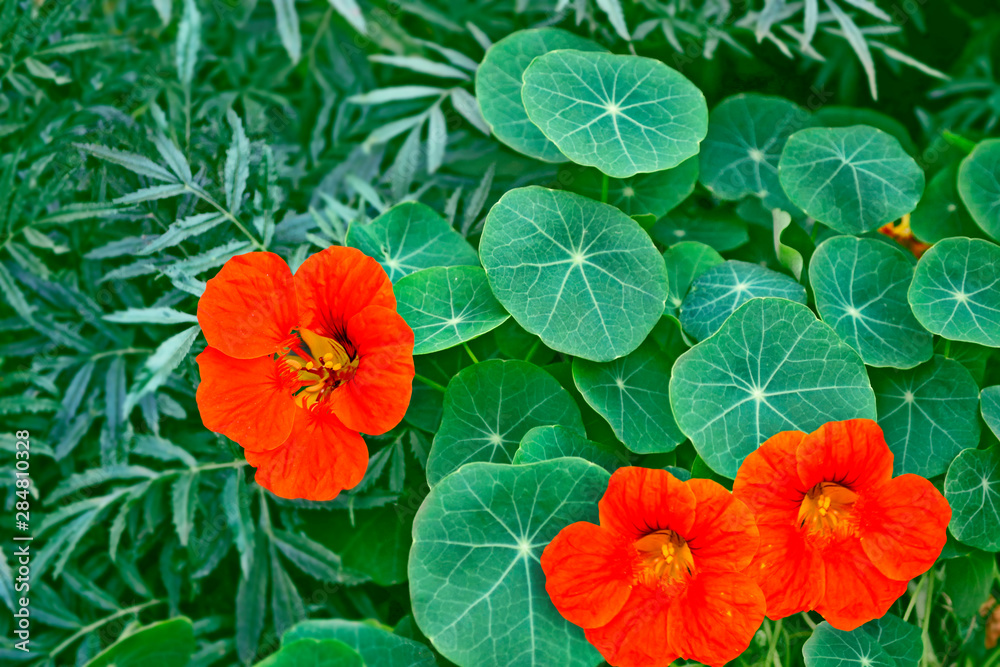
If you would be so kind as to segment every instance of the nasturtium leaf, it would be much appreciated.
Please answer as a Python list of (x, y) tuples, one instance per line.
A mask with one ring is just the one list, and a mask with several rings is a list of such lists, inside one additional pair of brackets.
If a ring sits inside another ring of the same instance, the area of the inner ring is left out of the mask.
[(791, 201), (809, 215), (837, 231), (847, 234), (858, 234), (873, 230), (912, 211), (917, 205), (924, 188), (924, 173), (894, 137), (874, 128), (860, 125), (843, 128), (808, 128), (795, 133), (788, 139), (779, 163), (780, 182)]
[(113, 643), (87, 663), (85, 667), (147, 667), (154, 664), (158, 667), (184, 667), (189, 664), (190, 659), (196, 648), (192, 623), (187, 617), (178, 617), (145, 626)]
[(670, 410), (668, 383), (673, 360), (660, 351), (653, 342), (649, 341), (628, 355), (607, 363), (593, 362), (577, 358), (573, 363), (573, 377), (577, 387), (589, 405), (609, 422), (619, 440), (635, 453), (645, 454), (671, 451), (686, 438), (677, 425)]
[(682, 431), (689, 437), (698, 453), (717, 472), (733, 479), (742, 460), (768, 438), (782, 431), (797, 430), (809, 433), (828, 421), (876, 417), (875, 400), (861, 357), (804, 305), (778, 298), (755, 298), (742, 305), (722, 326), (716, 334), (681, 355), (675, 363), (669, 386), (672, 410)]
[(518, 31), (494, 43), (487, 51), (476, 73), (476, 98), (483, 116), (495, 136), (506, 145), (523, 154), (549, 162), (563, 162), (567, 159), (528, 118), (521, 95), (523, 71), (537, 57), (557, 49), (573, 49), (579, 51), (604, 51), (603, 47), (567, 31), (554, 28), (543, 28)]
[(299, 639), (282, 645), (280, 650), (255, 665), (255, 667), (366, 667), (359, 653), (342, 641), (330, 639), (321, 640), (313, 639)]
[(394, 282), (406, 275), (422, 269), (441, 266), (479, 266), (478, 256), (471, 245), (440, 216), (426, 205), (416, 202), (406, 202), (394, 206), (367, 225), (355, 223), (350, 226), (345, 243), (376, 259)]
[(586, 437), (564, 426), (554, 425), (536, 427), (527, 432), (522, 439), (520, 445), (513, 458), (513, 463), (519, 465), (566, 457), (578, 457), (600, 466), (609, 472), (613, 472), (620, 467), (629, 465), (630, 459), (627, 451), (587, 439)]
[(730, 260), (704, 271), (692, 284), (690, 291), (683, 301), (680, 310), (680, 319), (685, 331), (698, 340), (704, 340), (716, 332), (726, 319), (742, 305), (754, 297), (777, 297), (806, 304), (806, 289), (794, 279), (756, 264), (735, 260)]
[(413, 353), (420, 355), (443, 350), (479, 336), (501, 325), (509, 316), (492, 294), (483, 268), (469, 266), (426, 268), (403, 277), (394, 286), (398, 312), (414, 331), (415, 341)]
[(597, 502), (607, 488), (609, 477), (607, 470), (578, 458), (563, 458), (522, 465), (476, 463), (468, 465), (434, 485), (417, 514), (409, 566), (412, 611), (420, 628), (441, 654), (458, 665), (509, 667), (556, 665), (567, 667), (594, 667), (601, 662), (601, 655), (587, 642), (583, 630), (563, 619), (545, 592), (545, 578), (538, 561), (544, 548), (563, 527), (577, 521), (598, 522)]
[(434, 655), (430, 649), (421, 643), (397, 635), (373, 621), (364, 622), (342, 619), (305, 620), (290, 628), (282, 637), (282, 644), (286, 645), (302, 639), (325, 640), (336, 640), (344, 643), (357, 652), (368, 667), (435, 667), (436, 663)]
[(989, 597), (993, 581), (996, 575), (996, 555), (979, 550), (971, 550), (946, 561), (944, 567), (944, 581), (943, 590), (951, 599), (955, 615), (962, 619), (969, 619), (978, 613), (979, 608)]
[(873, 127), (888, 133), (898, 140), (906, 152), (911, 155), (917, 155), (918, 149), (905, 126), (894, 118), (872, 109), (831, 105), (825, 105), (816, 110), (813, 116), (814, 125), (825, 127), (844, 127), (862, 125)]
[(864, 631), (894, 660), (896, 667), (917, 667), (923, 652), (923, 645), (920, 628), (904, 621), (898, 616), (891, 614), (887, 614), (882, 617), (864, 624), (860, 629)]
[(735, 212), (724, 208), (711, 211), (674, 212), (657, 221), (650, 230), (650, 235), (663, 245), (670, 246), (683, 241), (699, 242), (709, 246), (719, 252), (732, 250), (746, 244), (749, 239), (746, 222), (739, 218)]
[(837, 236), (824, 241), (816, 250), (811, 260), (809, 275), (820, 317), (836, 331), (840, 337), (857, 350), (867, 365), (879, 367), (911, 368), (929, 359), (933, 352), (933, 337), (913, 316), (906, 296), (914, 271), (912, 259), (900, 248), (877, 239)]
[(926, 243), (935, 243), (943, 239), (956, 236), (977, 237), (983, 236), (983, 232), (972, 219), (957, 190), (958, 164), (953, 164), (944, 168), (931, 178), (920, 202), (910, 217), (910, 228), (917, 239)]
[(665, 313), (677, 317), (684, 298), (687, 294), (692, 282), (700, 276), (707, 270), (724, 262), (722, 256), (710, 246), (694, 241), (685, 241), (671, 246), (663, 253), (668, 275), (668, 294)]
[(963, 238), (948, 238), (936, 244), (922, 256), (918, 263), (908, 295), (912, 310), (918, 321), (931, 332), (952, 340), (965, 341), (993, 347), (1000, 347), (1000, 247), (986, 240)]
[(958, 540), (968, 545), (985, 551), (1000, 552), (1000, 453), (995, 447), (988, 450), (966, 449), (959, 454), (951, 464), (946, 475), (944, 487), (945, 497), (952, 509), (952, 517), (949, 528)]
[[(655, 172), (638, 174), (626, 179), (608, 178), (607, 203), (618, 208), (630, 216), (650, 215), (657, 219), (665, 215), (681, 203), (692, 193), (698, 177), (698, 157), (692, 157), (673, 168)], [(560, 182), (566, 181), (566, 187), (572, 191), (600, 202), (603, 192), (603, 181), (605, 176), (595, 169), (568, 166), (561, 171)]]
[(639, 173), (670, 169), (696, 154), (707, 130), (708, 114), (704, 94), (680, 73), (657, 60), (636, 56), (559, 49), (535, 58), (523, 73), (522, 99), (529, 118), (572, 162), (594, 167), (614, 178), (627, 178)]
[(987, 139), (978, 144), (972, 152), (964, 158), (958, 171), (957, 188), (961, 197), (973, 219), (987, 234), (995, 239), (1000, 239), (1000, 139)]
[(894, 474), (914, 473), (929, 478), (945, 472), (956, 455), (964, 449), (977, 446), (980, 434), (978, 415), (979, 389), (968, 370), (956, 361), (937, 355), (928, 362), (910, 370), (873, 370), (871, 374), (872, 387), (875, 391), (879, 425), (894, 456)]
[(983, 388), (981, 394), (981, 411), (984, 420), (996, 437), (1000, 439), (1000, 385), (991, 386)]
[(738, 200), (748, 196), (759, 197), (767, 208), (790, 209), (790, 203), (778, 180), (778, 162), (787, 139), (794, 132), (813, 125), (809, 113), (795, 104), (783, 98), (750, 93), (732, 96), (724, 100), (713, 109), (709, 117), (709, 129), (700, 151), (700, 180), (708, 190), (721, 199)]
[(802, 651), (806, 667), (897, 667), (895, 661), (863, 627), (849, 632), (839, 630), (834, 628), (826, 622), (822, 622), (812, 633), (803, 646)]
[(549, 364), (543, 367), (545, 371), (554, 377), (559, 383), (573, 398), (580, 410), (586, 437), (591, 440), (611, 446), (618, 450), (628, 451), (623, 444), (619, 441), (608, 422), (587, 403), (574, 382), (572, 369), (573, 361), (567, 360)]
[(631, 352), (644, 340), (663, 312), (667, 291), (666, 269), (662, 257), (644, 230), (633, 220), (615, 208), (572, 193), (532, 186), (508, 191), (488, 213), (480, 245), (480, 254), (495, 296), (519, 324), (555, 350), (597, 361), (608, 361)]
[(995, 351), (991, 348), (972, 343), (951, 340), (939, 337), (935, 342), (935, 352), (959, 362), (972, 374), (978, 385), (982, 386), (985, 380), (987, 366)]
[(533, 364), (516, 360), (488, 360), (463, 369), (449, 382), (444, 400), (444, 414), (428, 456), (427, 479), (432, 485), (464, 464), (479, 461), (510, 463), (524, 434), (535, 426), (561, 424), (582, 433), (584, 429), (579, 410), (573, 399), (552, 376)]

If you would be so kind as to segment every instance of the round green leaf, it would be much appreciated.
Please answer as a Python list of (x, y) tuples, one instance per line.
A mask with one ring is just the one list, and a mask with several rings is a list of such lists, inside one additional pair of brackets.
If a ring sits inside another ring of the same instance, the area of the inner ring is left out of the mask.
[(789, 209), (790, 203), (778, 180), (778, 162), (787, 139), (793, 132), (812, 125), (809, 113), (795, 104), (783, 98), (756, 94), (738, 94), (724, 100), (713, 109), (709, 117), (709, 128), (700, 153), (700, 181), (717, 197), (727, 200), (738, 200), (748, 196), (760, 197), (768, 208)]
[(944, 486), (945, 496), (953, 512), (949, 528), (956, 538), (967, 545), (991, 552), (1000, 552), (1000, 453), (994, 448), (990, 450), (966, 449), (957, 456), (948, 469)]
[(703, 274), (707, 270), (726, 261), (712, 247), (695, 241), (686, 241), (671, 246), (663, 253), (668, 275), (668, 295), (665, 312), (678, 318), (680, 307), (693, 281)]
[(589, 405), (609, 422), (618, 439), (634, 452), (643, 454), (673, 451), (686, 438), (677, 425), (670, 410), (669, 391), (666, 379), (670, 376), (673, 360), (661, 352), (651, 341), (629, 354), (611, 362), (599, 363), (576, 358), (573, 363), (573, 377), (577, 387)]
[(876, 644), (880, 646), (886, 654), (894, 660), (896, 667), (917, 667), (919, 661), (923, 654), (923, 645), (920, 628), (907, 622), (892, 614), (887, 614), (882, 617), (864, 624), (860, 628), (872, 637)]
[(837, 236), (824, 241), (815, 251), (809, 267), (810, 283), (813, 289), (819, 314), (847, 343), (857, 350), (867, 365), (879, 367), (911, 368), (929, 359), (933, 352), (933, 337), (913, 316), (906, 296), (914, 271), (912, 260), (902, 249), (877, 239)]
[(449, 383), (445, 393), (443, 417), (429, 453), (427, 463), (427, 480), (432, 485), (464, 464), (479, 461), (510, 463), (524, 434), (535, 426), (554, 424), (563, 425), (582, 433), (584, 429), (579, 410), (570, 394), (563, 389), (555, 378), (533, 364), (515, 360), (489, 360), (471, 366), (458, 373)]
[(859, 125), (864, 125), (876, 128), (885, 132), (896, 138), (909, 155), (917, 155), (918, 150), (905, 126), (894, 118), (873, 109), (828, 105), (816, 110), (813, 116), (814, 124), (818, 126), (829, 127), (845, 127)]
[(662, 315), (667, 292), (666, 270), (663, 259), (646, 233), (634, 220), (615, 208), (575, 194), (532, 186), (508, 191), (488, 213), (479, 249), (494, 294), (519, 324), (555, 350), (597, 361), (608, 361), (628, 353), (638, 347)]
[[(608, 179), (607, 203), (618, 208), (629, 216), (649, 215), (660, 218), (684, 201), (693, 191), (698, 175), (698, 159), (692, 156), (674, 168), (655, 172), (639, 174), (625, 179)], [(594, 169), (582, 169), (577, 166), (568, 166), (560, 174), (560, 182), (566, 182), (566, 187), (572, 191), (596, 200), (601, 200), (605, 175)]]
[(907, 371), (873, 371), (871, 375), (872, 385), (875, 392), (879, 424), (894, 455), (894, 474), (914, 473), (929, 478), (945, 472), (953, 458), (963, 449), (977, 446), (980, 434), (978, 415), (979, 389), (968, 370), (956, 361), (935, 355), (928, 363)]
[(420, 628), (442, 655), (459, 665), (509, 667), (552, 665), (571, 667), (594, 667), (603, 659), (587, 641), (582, 630), (562, 618), (544, 590), (545, 579), (538, 560), (544, 548), (563, 527), (578, 521), (598, 521), (597, 502), (608, 486), (608, 471), (576, 457), (513, 466), (478, 462), (464, 467), (432, 488), (416, 516), (409, 568), (410, 592), (414, 616)]
[(981, 394), (981, 411), (984, 420), (996, 437), (1000, 438), (1000, 385), (996, 385), (983, 388)]
[(956, 184), (958, 169), (957, 163), (944, 168), (932, 177), (918, 205), (910, 216), (910, 226), (913, 233), (920, 241), (933, 244), (943, 239), (955, 236), (982, 237), (982, 231), (972, 219), (959, 195)]
[(341, 619), (306, 620), (294, 626), (283, 635), (281, 640), (283, 645), (304, 639), (325, 640), (336, 640), (344, 643), (359, 653), (365, 664), (372, 667), (435, 667), (436, 663), (434, 655), (430, 649), (419, 642), (397, 635), (373, 621), (363, 622)]
[(987, 139), (978, 144), (974, 150), (963, 159), (958, 173), (957, 188), (974, 221), (988, 234), (995, 239), (1000, 239), (1000, 139)]
[(256, 665), (255, 667), (365, 667), (365, 663), (357, 652), (345, 643), (337, 640), (299, 639), (290, 643), (284, 644), (281, 649)]
[(621, 467), (629, 465), (629, 454), (623, 449), (617, 449), (605, 444), (592, 441), (570, 429), (559, 425), (534, 427), (525, 434), (513, 459), (513, 464), (525, 464), (565, 457), (578, 457), (594, 463), (611, 472)]
[(844, 128), (809, 128), (795, 133), (788, 140), (779, 163), (780, 182), (791, 201), (809, 215), (837, 231), (848, 234), (858, 234), (872, 230), (911, 211), (916, 207), (924, 188), (924, 173), (891, 135), (871, 127), (860, 125)]
[(533, 60), (523, 74), (522, 101), (530, 119), (572, 162), (595, 167), (614, 178), (626, 178), (642, 172), (654, 172), (672, 168), (698, 153), (699, 143), (706, 136), (708, 116), (704, 95), (689, 80), (660, 61), (637, 56), (567, 50), (549, 52)]
[(859, 355), (803, 305), (781, 298), (755, 298), (742, 305), (722, 326), (716, 334), (682, 354), (675, 363), (669, 385), (672, 410), (682, 431), (689, 437), (698, 453), (717, 472), (733, 479), (743, 459), (767, 439), (780, 431), (797, 430), (809, 433), (828, 421), (876, 417), (875, 398)]
[(850, 632), (841, 631), (830, 626), (828, 622), (822, 622), (806, 641), (802, 649), (806, 667), (898, 667), (893, 659), (888, 655), (871, 635), (862, 628), (858, 628)]
[(557, 49), (574, 49), (578, 51), (604, 51), (603, 47), (569, 32), (554, 28), (544, 28), (518, 31), (493, 44), (487, 51), (477, 71), (475, 84), (476, 96), (483, 116), (495, 136), (501, 141), (520, 153), (549, 162), (563, 162), (567, 159), (550, 140), (529, 120), (522, 101), (522, 77), (525, 69), (536, 57)]
[(720, 252), (732, 250), (746, 244), (749, 239), (746, 222), (741, 219), (732, 211), (725, 209), (718, 209), (710, 211), (700, 211), (696, 213), (674, 212), (656, 222), (650, 230), (650, 235), (663, 245), (670, 246), (683, 241), (691, 241), (703, 243)]
[(196, 647), (192, 623), (188, 618), (179, 617), (145, 626), (111, 644), (102, 652), (86, 663), (86, 667), (147, 667), (154, 664), (158, 667), (186, 667)]
[(971, 342), (992, 347), (1000, 347), (1000, 247), (982, 239), (950, 238), (936, 244), (922, 256), (918, 263), (908, 295), (913, 313), (925, 328), (948, 339)]
[(693, 283), (689, 293), (682, 302), (680, 319), (684, 329), (696, 339), (703, 340), (714, 334), (728, 317), (746, 302), (755, 297), (779, 297), (804, 304), (806, 300), (806, 289), (794, 279), (756, 264), (735, 260), (730, 260), (704, 271)]
[(477, 253), (468, 242), (431, 208), (417, 202), (406, 202), (394, 206), (367, 225), (355, 223), (350, 226), (345, 242), (347, 246), (353, 247), (378, 260), (393, 282), (420, 269), (442, 266), (479, 266)]
[(478, 267), (460, 266), (456, 267), (437, 267), (421, 270), (401, 278), (394, 287), (399, 313), (415, 332), (414, 354), (425, 354), (449, 348), (477, 337), (501, 325), (509, 316), (492, 294), (484, 270)]

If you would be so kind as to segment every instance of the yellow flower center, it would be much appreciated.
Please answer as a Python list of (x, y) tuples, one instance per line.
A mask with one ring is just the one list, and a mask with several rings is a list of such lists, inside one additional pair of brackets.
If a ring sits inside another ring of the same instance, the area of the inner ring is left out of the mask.
[(798, 525), (812, 534), (819, 536), (848, 536), (856, 531), (856, 521), (853, 515), (853, 507), (859, 495), (846, 487), (832, 482), (823, 482), (812, 488), (803, 498), (798, 515)]
[(358, 358), (350, 355), (343, 345), (334, 339), (321, 336), (306, 329), (300, 329), (299, 335), (308, 350), (298, 349), (282, 359), (297, 376), (298, 389), (295, 394), (296, 401), (303, 407), (309, 409), (328, 398), (334, 390), (353, 377), (358, 366)]
[(668, 584), (694, 575), (694, 559), (687, 542), (672, 530), (659, 530), (644, 536), (635, 542), (635, 547), (638, 552), (643, 565), (639, 576), (646, 584), (657, 582)]

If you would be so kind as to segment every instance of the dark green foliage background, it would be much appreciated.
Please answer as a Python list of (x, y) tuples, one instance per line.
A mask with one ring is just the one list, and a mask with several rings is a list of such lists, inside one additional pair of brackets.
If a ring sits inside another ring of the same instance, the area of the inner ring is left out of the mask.
[[(0, 448), (4, 457), (0, 599), (13, 610), (12, 567), (15, 430), (31, 432), (32, 655), (13, 649), (11, 616), (0, 616), (0, 663), (83, 666), (122, 634), (180, 614), (193, 620), (194, 666), (248, 664), (274, 653), (283, 632), (305, 618), (376, 619), (404, 637), (423, 640), (411, 614), (405, 568), (414, 514), (428, 491), (423, 467), (441, 414), (438, 388), (472, 359), (532, 359), (574, 392), (569, 358), (547, 348), (511, 320), (469, 345), (418, 358), (414, 407), (398, 429), (369, 441), (372, 460), (363, 484), (328, 504), (281, 500), (257, 487), (237, 445), (203, 428), (193, 398), (199, 375), (193, 358), (205, 343), (192, 327), (199, 287), (229, 256), (267, 245), (297, 266), (307, 255), (344, 240), (348, 223), (368, 221), (398, 201), (420, 199), (477, 246), (485, 214), (504, 192), (523, 185), (569, 186), (581, 168), (546, 164), (517, 155), (484, 132), (470, 108), (472, 77), (437, 78), (380, 62), (371, 55), (419, 56), (443, 64), (482, 60), (485, 37), (495, 42), (519, 28), (558, 26), (594, 40), (615, 52), (653, 56), (678, 69), (705, 93), (710, 107), (738, 91), (781, 95), (811, 110), (834, 105), (879, 110), (908, 132), (929, 179), (965, 155), (953, 133), (972, 141), (996, 134), (1000, 110), (1000, 15), (978, 2), (880, 2), (892, 23), (851, 11), (862, 26), (896, 25), (892, 34), (870, 36), (953, 78), (942, 82), (875, 49), (878, 101), (872, 99), (864, 70), (847, 40), (823, 28), (812, 41), (827, 61), (812, 60), (780, 26), (802, 30), (801, 16), (778, 20), (770, 29), (790, 54), (753, 34), (764, 2), (736, 3), (729, 19), (712, 15), (713, 2), (623, 0), (625, 23), (631, 28), (671, 11), (686, 28), (677, 32), (680, 54), (658, 27), (629, 45), (597, 3), (471, 1), (361, 2), (365, 25), (349, 22), (351, 2), (234, 0), (45, 1), (0, 0)], [(985, 653), (978, 606), (996, 586), (988, 557), (954, 544), (949, 559), (893, 610), (921, 621), (926, 665), (997, 665), (1000, 653)], [(115, 147), (164, 163), (162, 137), (181, 151), (194, 173), (185, 196), (128, 204), (115, 199), (159, 183), (97, 157), (80, 145)], [(739, 665), (802, 665), (802, 646), (817, 618), (796, 617), (765, 625)], [(426, 147), (386, 130), (391, 122), (421, 113), (437, 101), (447, 126), (447, 144)], [(146, 255), (140, 250), (178, 219), (227, 211), (210, 230)], [(369, 106), (349, 98), (374, 89), (409, 84), (441, 87), (439, 96)], [(779, 266), (769, 229), (749, 225), (750, 240), (724, 257)], [(247, 199), (235, 215), (226, 200), (226, 163), (228, 150), (236, 150), (248, 167)], [(632, 457), (635, 465), (674, 466), (711, 475), (688, 442), (670, 453)], [(961, 342), (946, 352), (968, 365), (982, 387), (999, 382), (995, 354), (964, 359)], [(617, 443), (606, 422), (584, 409), (588, 438)], [(709, 207), (709, 193), (698, 186), (689, 206)], [(164, 308), (157, 324), (129, 309)], [(298, 13), (296, 31), (282, 15), (290, 6)], [(428, 150), (442, 161), (434, 174), (427, 169)], [(240, 149), (234, 118), (250, 142)], [(196, 58), (177, 53), (197, 40)], [(174, 355), (160, 346), (175, 335)]]

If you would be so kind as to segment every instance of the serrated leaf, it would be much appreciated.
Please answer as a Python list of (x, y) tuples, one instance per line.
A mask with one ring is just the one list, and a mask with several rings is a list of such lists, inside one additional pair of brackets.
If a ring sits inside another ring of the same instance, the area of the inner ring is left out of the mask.
[(176, 45), (175, 64), (180, 81), (185, 88), (190, 88), (193, 80), (199, 51), (201, 46), (202, 17), (195, 0), (184, 0), (184, 10), (178, 28)]
[(195, 325), (166, 339), (148, 359), (137, 375), (125, 402), (124, 411), (126, 416), (142, 396), (153, 392), (165, 382), (173, 371), (183, 361), (200, 331), (200, 327)]
[[(227, 208), (234, 217), (238, 215), (240, 210), (249, 175), (250, 147), (249, 141), (245, 133), (241, 119), (230, 109), (227, 114), (227, 119), (232, 129), (232, 142), (227, 152), (225, 167), (225, 188)], [(280, 3), (293, 0), (275, 0)]]
[(196, 315), (181, 312), (169, 307), (152, 307), (150, 308), (130, 308), (103, 316), (105, 321), (128, 324), (163, 324), (194, 323), (198, 321)]
[(74, 146), (100, 159), (122, 166), (134, 173), (170, 183), (178, 182), (177, 177), (168, 170), (144, 156), (129, 152), (94, 144), (74, 144)]
[(197, 488), (196, 481), (198, 476), (196, 471), (181, 473), (171, 486), (171, 501), (173, 521), (181, 546), (187, 546), (193, 523), (195, 506), (192, 502), (193, 497), (197, 495)]
[(299, 19), (294, 0), (273, 0), (277, 30), (282, 43), (293, 64), (297, 64), (301, 57), (301, 38), (299, 26)]

